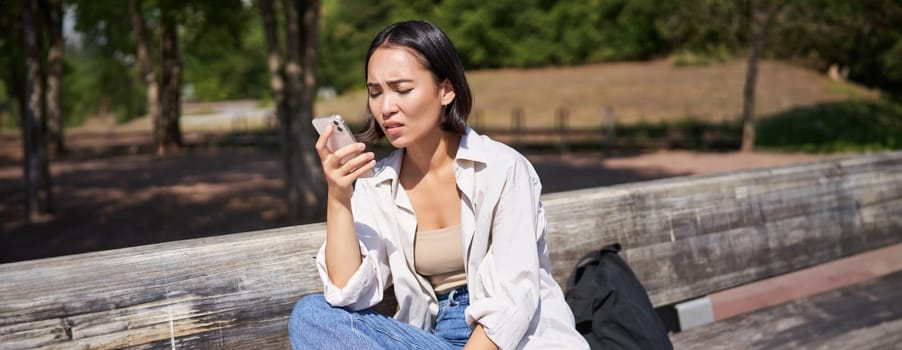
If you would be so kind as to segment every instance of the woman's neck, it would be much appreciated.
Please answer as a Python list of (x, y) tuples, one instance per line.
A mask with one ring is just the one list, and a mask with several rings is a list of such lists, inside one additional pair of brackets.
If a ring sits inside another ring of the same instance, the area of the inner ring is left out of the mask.
[(446, 166), (455, 159), (461, 138), (460, 134), (438, 130), (438, 137), (432, 137), (426, 138), (421, 142), (406, 148), (402, 164), (402, 172), (412, 172), (415, 174), (424, 175), (429, 172)]

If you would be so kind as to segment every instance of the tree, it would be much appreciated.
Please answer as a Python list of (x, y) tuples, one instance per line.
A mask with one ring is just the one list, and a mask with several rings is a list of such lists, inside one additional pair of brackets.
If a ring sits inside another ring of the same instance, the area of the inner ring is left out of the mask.
[(773, 48), (778, 57), (791, 58), (823, 71), (834, 65), (842, 68), (847, 74), (847, 78), (856, 82), (881, 89), (897, 96), (902, 95), (902, 28), (898, 25), (902, 20), (902, 3), (895, 0), (854, 1), (832, 0), (808, 0), (801, 2), (790, 2), (784, 9), (775, 28)]
[[(24, 120), (20, 117), (26, 108), (27, 103), (24, 92), (25, 84), (25, 70), (24, 66), (25, 60), (23, 53), (23, 32), (22, 28), (23, 18), (20, 11), (2, 11), (0, 15), (0, 52), (4, 52), (0, 57), (0, 78), (3, 82), (6, 98), (4, 98), (5, 108), (13, 118), (7, 119), (3, 126), (21, 126)], [(22, 9), (22, 4), (18, 1), (13, 1), (6, 4), (9, 8)]]
[[(241, 38), (248, 18), (246, 8), (240, 0), (196, 1), (186, 3), (173, 0), (159, 0), (148, 2), (150, 6), (144, 7), (141, 0), (129, 0), (129, 14), (133, 41), (142, 79), (147, 88), (146, 94), (149, 115), (154, 125), (154, 136), (157, 153), (163, 155), (182, 145), (182, 134), (179, 122), (181, 111), (182, 89), (193, 72), (194, 81), (188, 81), (194, 89), (201, 85), (206, 98), (214, 95), (220, 98), (241, 97), (258, 97), (253, 94), (254, 89), (242, 88), (247, 86), (246, 80), (259, 81), (248, 74), (247, 62), (260, 62), (259, 58), (244, 55), (240, 47)], [(146, 31), (146, 23), (154, 21), (159, 25), (159, 65), (157, 66), (150, 48), (155, 41), (154, 33)], [(230, 95), (238, 89), (249, 95), (238, 96)], [(149, 14), (147, 21), (144, 14)]]
[(46, 26), (48, 37), (47, 68), (46, 73), (46, 101), (47, 137), (56, 154), (61, 154), (65, 152), (63, 129), (62, 91), (63, 61), (63, 50), (64, 44), (62, 36), (62, 0), (42, 0), (41, 4), (45, 10)]
[(24, 95), (28, 98), (23, 110), (23, 137), (25, 161), (24, 166), (26, 189), (26, 209), (29, 220), (34, 221), (39, 219), (42, 215), (52, 212), (52, 205), (51, 184), (46, 144), (46, 132), (47, 124), (44, 101), (44, 89), (41, 65), (43, 59), (42, 40), (40, 20), (41, 16), (40, 3), (36, 1), (24, 1), (22, 15), (23, 50), (26, 74), (24, 80), (25, 84)]
[(176, 0), (161, 0), (160, 4), (161, 18), (161, 25), (162, 87), (160, 99), (160, 114), (159, 123), (154, 126), (158, 154), (166, 154), (174, 148), (182, 146), (181, 132), (179, 122), (181, 111), (181, 82), (182, 66), (179, 46), (178, 23), (178, 6)]
[(150, 46), (152, 35), (148, 35), (141, 0), (128, 0), (128, 16), (141, 78), (146, 86), (147, 113), (152, 123), (156, 153), (162, 156), (183, 145), (180, 125), (183, 63), (182, 65), (179, 32), (179, 21), (183, 15), (185, 5), (173, 0), (159, 0), (155, 6), (158, 13), (160, 53), (160, 80), (157, 79), (157, 70)]
[(754, 116), (758, 70), (758, 65), (762, 51), (766, 43), (768, 33), (782, 8), (783, 4), (776, 0), (748, 0), (747, 16), (748, 34), (748, 54), (746, 78), (743, 93), (743, 130), (741, 152), (751, 152), (754, 147), (755, 136), (754, 121)]
[(66, 81), (63, 87), (65, 96), (63, 103), (67, 123), (77, 124), (89, 117), (109, 118), (110, 122), (123, 122), (146, 113), (146, 93), (142, 84), (137, 75), (135, 49), (127, 2), (123, 1), (116, 7), (104, 2), (85, 0), (64, 0), (67, 12), (75, 18), (73, 30), (77, 31), (78, 40), (66, 46), (65, 68), (64, 72)]
[(317, 50), (319, 57), (316, 69), (320, 86), (328, 86), (339, 92), (358, 89), (362, 86), (364, 65), (363, 58), (373, 35), (379, 31), (386, 23), (388, 10), (391, 4), (386, 1), (367, 2), (348, 0), (323, 1), (322, 8), (322, 23)]
[(746, 48), (747, 31), (745, 11), (747, 2), (743, 1), (717, 0), (699, 0), (681, 3), (668, 13), (665, 12), (663, 17), (657, 24), (658, 31), (667, 39), (674, 50), (690, 52), (706, 56), (731, 56)]
[(154, 137), (158, 154), (163, 150), (163, 136), (160, 128), (163, 124), (161, 118), (160, 109), (159, 90), (154, 63), (149, 46), (145, 23), (140, 0), (128, 0), (129, 15), (132, 26), (132, 32), (135, 42), (138, 62), (142, 79), (146, 85), (146, 92), (148, 111), (147, 113), (154, 126)]
[(280, 125), (280, 140), (282, 149), (286, 191), (288, 198), (289, 215), (292, 219), (307, 223), (324, 217), (323, 206), (325, 194), (322, 170), (314, 146), (315, 140), (311, 125), (315, 92), (315, 74), (317, 39), (317, 27), (319, 15), (319, 1), (283, 0), (282, 5), (282, 12), (284, 16), (285, 58), (281, 59), (279, 41), (277, 33), (274, 7), (271, 0), (260, 0), (259, 4), (266, 38), (267, 56), (272, 92)]
[(240, 0), (225, 0), (211, 1), (193, 1), (186, 9), (182, 32), (181, 43), (184, 66), (183, 80), (186, 85), (190, 84), (191, 98), (203, 101), (210, 101), (240, 98), (269, 98), (268, 79), (266, 67), (265, 42), (259, 11), (256, 5)]
[(749, 152), (754, 148), (754, 112), (759, 62), (767, 44), (767, 38), (781, 12), (785, 2), (781, 0), (747, 0), (740, 2), (717, 0), (699, 0), (686, 6), (678, 7), (673, 14), (659, 25), (660, 29), (678, 46), (678, 50), (685, 50), (699, 52), (706, 55), (719, 55), (718, 51), (725, 51), (728, 56), (745, 48), (747, 52), (747, 65), (746, 76), (743, 92), (743, 110), (741, 118), (743, 122), (742, 151)]

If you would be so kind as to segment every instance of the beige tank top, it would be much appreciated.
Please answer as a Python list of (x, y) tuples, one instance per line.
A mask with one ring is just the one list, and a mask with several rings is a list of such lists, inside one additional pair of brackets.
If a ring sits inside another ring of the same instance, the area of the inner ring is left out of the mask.
[(438, 294), (448, 291), (466, 284), (466, 280), (461, 243), (461, 225), (458, 224), (441, 229), (421, 232), (416, 232), (414, 244), (414, 263), (416, 271), (427, 278), (432, 285), (434, 290)]

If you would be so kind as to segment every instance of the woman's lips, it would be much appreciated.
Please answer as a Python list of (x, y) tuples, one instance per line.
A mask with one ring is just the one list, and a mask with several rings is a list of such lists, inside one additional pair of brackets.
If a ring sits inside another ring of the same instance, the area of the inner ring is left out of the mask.
[(401, 132), (404, 125), (400, 123), (394, 122), (387, 122), (382, 125), (384, 125), (385, 133), (389, 136), (393, 137), (398, 136)]

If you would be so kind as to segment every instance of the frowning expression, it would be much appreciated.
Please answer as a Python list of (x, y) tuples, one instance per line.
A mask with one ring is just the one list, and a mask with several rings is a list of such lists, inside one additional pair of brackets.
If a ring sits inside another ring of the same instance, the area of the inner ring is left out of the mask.
[(452, 102), (454, 98), (453, 88), (447, 80), (439, 82), (434, 75), (423, 63), (421, 57), (408, 48), (396, 46), (384, 46), (375, 50), (369, 59), (367, 75), (368, 105), (370, 112), (394, 147), (405, 148), (420, 142), (426, 138), (441, 136), (440, 122), (443, 106)]

